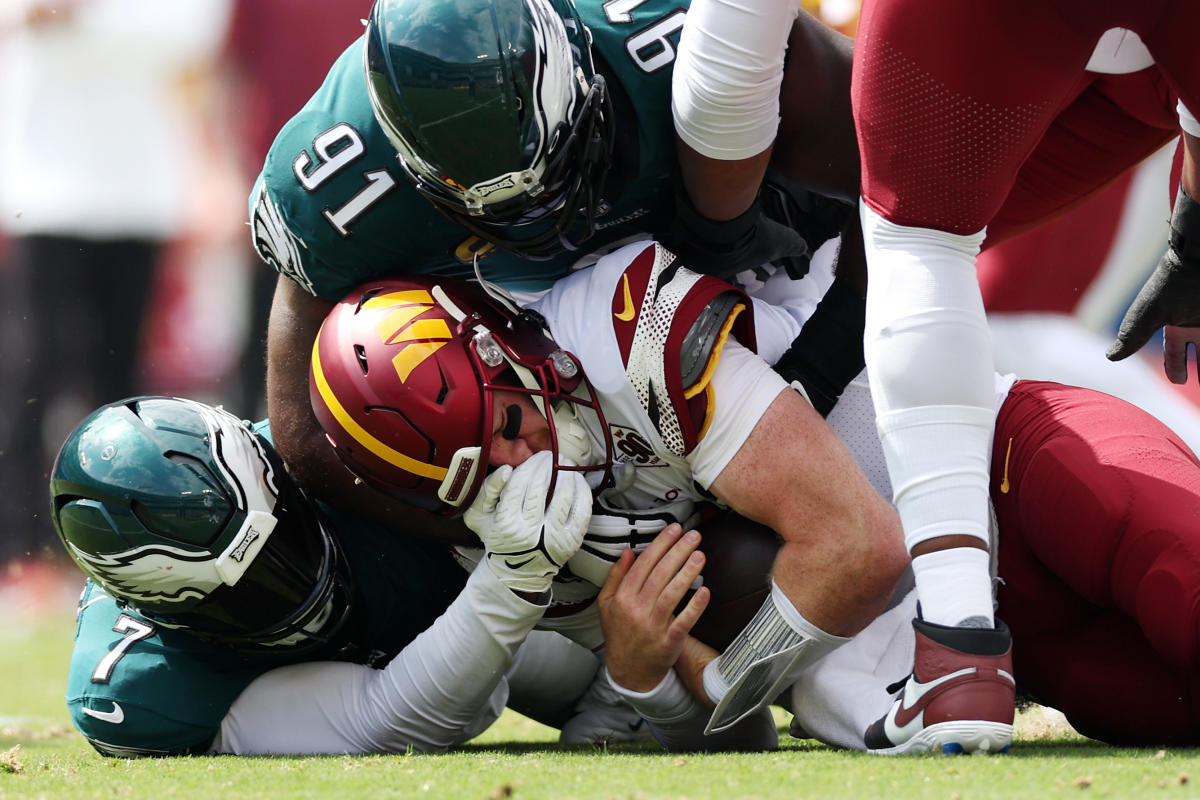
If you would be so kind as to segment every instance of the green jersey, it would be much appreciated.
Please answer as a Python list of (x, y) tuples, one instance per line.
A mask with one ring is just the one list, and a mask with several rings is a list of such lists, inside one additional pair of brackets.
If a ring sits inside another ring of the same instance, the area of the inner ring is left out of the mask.
[[(483, 277), (515, 290), (540, 291), (568, 272), (581, 253), (567, 251), (545, 261), (534, 261), (493, 249), (444, 217), (408, 183), (397, 160), (397, 153), (376, 121), (367, 94), (363, 63), (364, 40), (357, 40), (338, 58), (315, 95), (282, 129), (271, 148), (249, 198), (254, 245), (263, 260), (313, 294), (335, 302), (361, 282), (401, 271), (471, 278), (476, 252)], [(670, 109), (670, 74), (688, 0), (579, 0), (578, 13), (592, 33), (597, 68), (607, 80), (612, 95), (618, 136), (606, 196), (589, 250), (664, 232), (672, 214), (675, 163), (674, 132)]]
[(232, 704), (245, 687), (268, 670), (291, 663), (341, 658), (381, 667), (435, 621), (459, 594), (468, 576), (446, 548), (405, 537), (374, 523), (321, 506), (325, 522), (339, 541), (353, 574), (361, 614), (352, 617), (353, 640), (336, 653), (311, 653), (305, 656), (241, 654), (221, 645), (202, 640), (185, 631), (165, 628), (138, 614), (133, 608), (121, 606), (89, 580), (81, 596), (75, 640), (68, 676), (66, 700), (74, 724), (101, 753), (118, 756), (204, 753)]

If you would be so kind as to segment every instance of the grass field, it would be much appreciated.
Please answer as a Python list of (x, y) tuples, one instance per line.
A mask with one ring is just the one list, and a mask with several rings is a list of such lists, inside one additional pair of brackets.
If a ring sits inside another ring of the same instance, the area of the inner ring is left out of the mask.
[(884, 759), (837, 751), (781, 733), (780, 752), (751, 755), (670, 755), (647, 747), (570, 748), (557, 745), (555, 731), (510, 713), (471, 745), (445, 756), (416, 755), (274, 759), (198, 758), (127, 761), (101, 758), (71, 729), (62, 698), (73, 627), (68, 608), (35, 615), (0, 607), (0, 798), (100, 799), (113, 800), (196, 798), (437, 798), (713, 798), (861, 798), (966, 800), (1007, 797), (1200, 798), (1200, 750), (1118, 750), (1087, 741), (1042, 715), (1028, 715), (1019, 722), (1017, 740), (1009, 756)]

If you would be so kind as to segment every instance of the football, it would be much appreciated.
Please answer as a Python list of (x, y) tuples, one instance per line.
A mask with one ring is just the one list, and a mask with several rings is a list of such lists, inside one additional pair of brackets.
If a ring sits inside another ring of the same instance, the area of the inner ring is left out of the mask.
[(760, 608), (769, 594), (768, 577), (781, 541), (772, 530), (732, 512), (728, 512), (696, 526), (702, 535), (701, 550), (707, 555), (702, 575), (704, 584), (712, 593), (710, 603), (692, 630), (692, 636), (722, 652)]

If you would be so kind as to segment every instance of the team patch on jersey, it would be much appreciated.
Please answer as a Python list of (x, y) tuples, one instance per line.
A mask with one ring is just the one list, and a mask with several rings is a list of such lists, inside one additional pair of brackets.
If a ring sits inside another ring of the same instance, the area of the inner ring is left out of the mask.
[(665, 462), (656, 455), (652, 446), (641, 433), (632, 428), (610, 423), (609, 427), (613, 445), (613, 461), (632, 463), (640, 467), (666, 466)]
[(310, 294), (316, 294), (312, 281), (306, 273), (301, 256), (301, 248), (305, 247), (304, 242), (287, 228), (280, 209), (271, 199), (264, 186), (260, 186), (255, 199), (251, 220), (252, 244), (259, 256), (276, 270), (294, 281)]

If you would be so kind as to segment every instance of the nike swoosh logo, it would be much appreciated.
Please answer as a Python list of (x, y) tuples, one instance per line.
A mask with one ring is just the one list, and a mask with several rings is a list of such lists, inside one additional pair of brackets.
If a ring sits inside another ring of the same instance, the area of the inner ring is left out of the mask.
[(1002, 481), (999, 488), (1002, 494), (1007, 494), (1010, 490), (1010, 484), (1008, 475), (1009, 469), (1009, 463), (1013, 441), (1013, 438), (1010, 437), (1008, 442), (1004, 465)]
[(103, 721), (115, 724), (121, 724), (125, 717), (124, 712), (120, 705), (114, 701), (112, 711), (101, 711), (86, 707), (82, 707), (82, 712), (87, 715)]
[(630, 290), (628, 275), (623, 273), (622, 278), (623, 301), (624, 307), (622, 311), (614, 314), (615, 318), (623, 322), (627, 322), (633, 319), (636, 313)]
[(973, 675), (977, 672), (974, 667), (968, 667), (961, 670), (949, 673), (927, 683), (918, 683), (914, 680), (910, 680), (906, 685), (900, 702), (895, 706), (894, 723), (900, 731), (905, 730), (920, 714), (927, 702), (926, 697), (930, 692), (938, 687), (955, 680)]
[(522, 561), (516, 563), (506, 558), (504, 562), (507, 567), (511, 569), (519, 569), (533, 561), (537, 556), (532, 556)]

